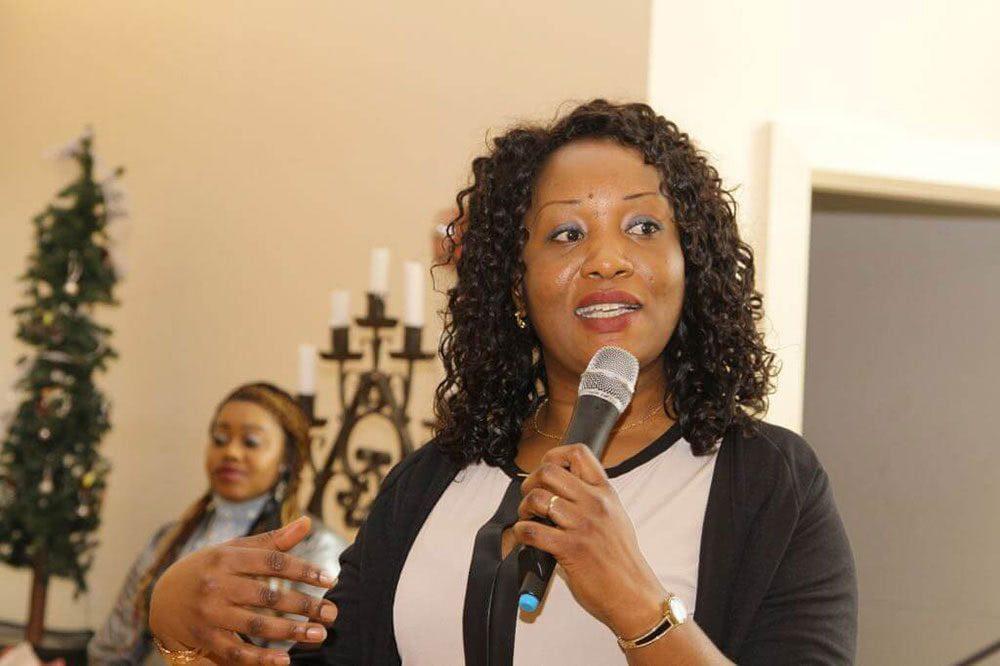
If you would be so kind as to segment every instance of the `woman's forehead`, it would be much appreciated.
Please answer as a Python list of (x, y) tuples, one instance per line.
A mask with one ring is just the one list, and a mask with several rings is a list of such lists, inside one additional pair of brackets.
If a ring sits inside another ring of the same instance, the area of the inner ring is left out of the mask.
[(231, 427), (240, 427), (248, 429), (269, 430), (275, 429), (280, 427), (273, 415), (267, 410), (259, 405), (248, 401), (232, 401), (225, 404), (219, 411), (215, 420), (216, 424)]
[(533, 195), (533, 205), (540, 206), (551, 200), (580, 200), (602, 196), (616, 196), (620, 198), (643, 191), (659, 191), (661, 176), (657, 168), (645, 163), (638, 150), (606, 139), (587, 139), (573, 142), (559, 148), (550, 155), (536, 179)]

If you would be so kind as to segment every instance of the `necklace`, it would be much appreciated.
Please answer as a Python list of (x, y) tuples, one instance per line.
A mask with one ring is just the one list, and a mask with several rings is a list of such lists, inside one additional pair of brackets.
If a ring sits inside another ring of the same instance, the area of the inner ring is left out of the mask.
[[(531, 425), (533, 430), (540, 435), (547, 438), (558, 440), (562, 440), (562, 435), (557, 435), (541, 430), (538, 424), (538, 414), (544, 406), (548, 405), (548, 398), (546, 397), (536, 410), (532, 416)], [(663, 409), (662, 404), (657, 404), (653, 409), (640, 419), (630, 424), (613, 429), (612, 433), (622, 432), (638, 426), (646, 422)]]

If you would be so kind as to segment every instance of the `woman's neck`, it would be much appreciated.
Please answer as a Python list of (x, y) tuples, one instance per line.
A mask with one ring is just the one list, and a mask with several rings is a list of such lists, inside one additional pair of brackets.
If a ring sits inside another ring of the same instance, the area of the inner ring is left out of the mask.
[[(640, 371), (632, 401), (620, 417), (617, 424), (608, 441), (602, 460), (604, 467), (612, 467), (636, 454), (651, 443), (674, 423), (663, 410), (664, 398), (666, 391), (666, 379), (662, 364), (657, 362)], [(518, 465), (527, 471), (534, 470), (547, 450), (560, 444), (562, 435), (567, 429), (577, 398), (579, 376), (562, 378), (549, 377), (547, 400), (538, 412), (528, 418), (517, 456)]]
[(239, 516), (254, 518), (259, 514), (270, 495), (267, 493), (262, 494), (255, 497), (241, 500), (228, 499), (217, 493), (213, 493), (212, 497), (214, 509), (218, 513), (234, 517)]

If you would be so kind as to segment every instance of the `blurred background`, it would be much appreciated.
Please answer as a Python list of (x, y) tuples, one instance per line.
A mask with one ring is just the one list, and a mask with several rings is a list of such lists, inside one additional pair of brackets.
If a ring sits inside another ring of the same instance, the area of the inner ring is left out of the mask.
[[(861, 592), (859, 664), (951, 663), (1000, 638), (1000, 494), (997, 436), (992, 425), (1000, 362), (1000, 66), (994, 33), (1000, 4), (990, 1), (795, 1), (452, 2), (74, 2), (0, 0), (0, 313), (21, 302), (20, 275), (34, 243), (30, 221), (73, 172), (42, 155), (93, 125), (97, 152), (108, 165), (124, 164), (130, 218), (123, 223), (121, 307), (99, 312), (121, 356), (100, 381), (113, 403), (112, 428), (101, 448), (112, 464), (90, 591), (74, 601), (70, 584), (55, 580), (49, 592), (48, 626), (91, 629), (104, 620), (130, 563), (156, 527), (177, 516), (204, 488), (202, 457), (211, 410), (230, 387), (260, 377), (295, 388), (298, 344), (326, 345), (330, 290), (350, 290), (353, 315), (361, 315), (372, 247), (390, 248), (389, 310), (402, 309), (404, 259), (432, 263), (432, 235), (490, 136), (519, 119), (546, 119), (590, 97), (646, 101), (697, 139), (736, 194), (742, 233), (757, 251), (769, 336), (785, 365), (768, 419), (804, 433), (827, 468), (857, 559)], [(410, 436), (422, 443), (440, 367), (435, 361), (418, 365), (413, 379)], [(5, 567), (0, 568), (0, 620), (24, 622), (30, 573)], [(17, 398), (4, 392), (17, 378), (14, 319), (0, 316), (0, 411)], [(425, 348), (436, 346), (442, 300), (427, 282)], [(332, 417), (334, 371), (321, 365), (316, 412)], [(329, 524), (349, 539), (352, 528), (332, 518)]]

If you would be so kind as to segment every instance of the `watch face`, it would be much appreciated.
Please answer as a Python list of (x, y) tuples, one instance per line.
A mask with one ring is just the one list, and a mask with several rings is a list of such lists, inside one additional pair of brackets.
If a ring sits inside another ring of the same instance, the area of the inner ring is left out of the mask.
[(679, 624), (687, 620), (687, 610), (682, 600), (678, 596), (673, 596), (668, 600), (669, 610)]

